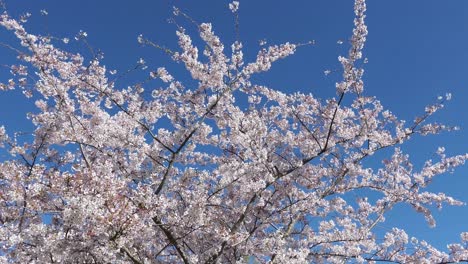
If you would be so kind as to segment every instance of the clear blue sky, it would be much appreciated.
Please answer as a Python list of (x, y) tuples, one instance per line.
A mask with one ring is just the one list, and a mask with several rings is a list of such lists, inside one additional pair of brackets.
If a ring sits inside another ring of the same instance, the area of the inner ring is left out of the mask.
[[(402, 149), (415, 158), (417, 168), (425, 158), (431, 158), (438, 146), (445, 146), (448, 154), (461, 154), (468, 150), (468, 0), (441, 1), (437, 0), (380, 0), (368, 2), (367, 21), (369, 33), (365, 54), (369, 62), (365, 67), (366, 94), (377, 96), (387, 108), (409, 122), (439, 95), (450, 92), (454, 95), (444, 111), (437, 115), (437, 120), (461, 127), (461, 131), (452, 133), (415, 139)], [(87, 31), (89, 44), (105, 53), (104, 63), (111, 69), (124, 70), (132, 66), (141, 56), (153, 67), (166, 66), (176, 77), (187, 78), (180, 65), (173, 64), (161, 51), (137, 45), (136, 37), (141, 33), (158, 43), (172, 48), (176, 48), (175, 26), (167, 23), (167, 19), (172, 17), (172, 6), (176, 5), (199, 22), (213, 22), (215, 32), (228, 44), (234, 40), (233, 18), (227, 8), (228, 0), (199, 0), (195, 1), (167, 0), (102, 1), (92, 0), (67, 1), (59, 0), (40, 1), (34, 0), (6, 0), (7, 7), (13, 15), (31, 11), (33, 17), (28, 25), (32, 32), (46, 32), (58, 37), (72, 37), (80, 30)], [(293, 56), (276, 64), (270, 73), (256, 77), (258, 82), (286, 92), (302, 91), (311, 92), (320, 97), (335, 95), (334, 83), (340, 78), (340, 71), (324, 77), (324, 70), (341, 70), (336, 56), (347, 54), (347, 40), (351, 34), (353, 14), (352, 1), (336, 0), (243, 0), (240, 5), (240, 33), (247, 57), (252, 59), (257, 50), (259, 39), (265, 39), (270, 43), (317, 41), (317, 45), (303, 47)], [(459, 241), (459, 233), (468, 230), (468, 206), (462, 207), (445, 207), (440, 213), (436, 213), (437, 227), (432, 229), (426, 226), (423, 216), (414, 214), (408, 207), (398, 207), (387, 215), (387, 222), (379, 228), (397, 226), (406, 228), (410, 234), (445, 248), (446, 243)], [(14, 93), (0, 94), (0, 124), (25, 130), (29, 127), (25, 121), (25, 112), (35, 109)], [(457, 170), (454, 175), (445, 175), (436, 179), (430, 189), (434, 191), (443, 191), (468, 203), (468, 165)], [(1, 63), (7, 62), (12, 55), (0, 48)], [(86, 49), (73, 42), (69, 46), (86, 54)], [(46, 18), (39, 15), (41, 8), (50, 12)], [(12, 36), (0, 31), (2, 41)], [(340, 39), (345, 41), (343, 45), (336, 44)], [(0, 72), (0, 78), (6, 77)]]

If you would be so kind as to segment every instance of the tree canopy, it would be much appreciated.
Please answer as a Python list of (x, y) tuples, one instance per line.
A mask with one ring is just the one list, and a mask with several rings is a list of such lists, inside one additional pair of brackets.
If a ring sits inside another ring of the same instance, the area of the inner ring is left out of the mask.
[[(7, 66), (12, 78), (0, 82), (0, 90), (19, 89), (38, 110), (28, 115), (35, 130), (26, 136), (12, 128), (0, 126), (0, 145), (9, 158), (0, 161), (0, 259), (6, 263), (330, 263), (357, 262), (434, 263), (468, 262), (468, 233), (461, 233), (461, 242), (448, 245), (448, 251), (440, 250), (398, 228), (377, 232), (375, 228), (384, 221), (387, 213), (399, 204), (406, 204), (425, 217), (429, 225), (436, 225), (431, 209), (442, 204), (459, 205), (464, 203), (442, 193), (432, 193), (426, 188), (435, 176), (452, 171), (468, 159), (468, 154), (448, 156), (442, 146), (437, 150), (436, 157), (417, 169), (401, 146), (415, 136), (425, 136), (455, 129), (450, 126), (428, 120), (451, 99), (450, 93), (440, 97), (411, 122), (405, 122), (383, 106), (377, 98), (365, 93), (363, 79), (365, 60), (362, 54), (367, 35), (365, 0), (355, 0), (354, 10), (355, 16), (348, 55), (338, 57), (343, 74), (336, 84), (336, 95), (326, 99), (300, 92), (287, 93), (256, 83), (252, 76), (268, 71), (276, 61), (293, 55), (297, 49), (315, 42), (262, 45), (253, 61), (244, 60), (244, 48), (240, 38), (226, 46), (215, 33), (211, 23), (198, 23), (182, 10), (174, 9), (178, 49), (167, 48), (142, 35), (137, 38), (140, 44), (154, 47), (185, 67), (196, 85), (188, 86), (162, 66), (151, 70), (142, 58), (130, 72), (120, 73), (109, 70), (101, 62), (104, 54), (91, 50), (89, 58), (66, 47), (70, 41), (79, 41), (87, 45), (87, 33), (82, 31), (73, 40), (29, 33), (25, 25), (29, 15), (15, 18), (5, 11), (0, 17), (0, 26), (13, 33), (16, 39), (0, 44), (16, 55), (16, 63)], [(146, 77), (132, 85), (121, 86), (119, 78), (141, 68), (149, 71)], [(239, 1), (232, 1), (227, 5), (238, 24)], [(199, 34), (193, 37), (176, 20), (186, 20)], [(382, 152), (391, 154), (378, 164), (366, 162)]]

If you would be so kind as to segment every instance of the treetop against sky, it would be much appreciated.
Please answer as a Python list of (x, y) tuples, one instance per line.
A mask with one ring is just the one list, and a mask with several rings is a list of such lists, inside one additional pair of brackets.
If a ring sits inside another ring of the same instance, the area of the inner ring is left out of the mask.
[(468, 261), (467, 193), (468, 179), (465, 163), (468, 138), (466, 131), (467, 68), (468, 1), (410, 1), (314, 1), (133, 1), (59, 1), (4, 1), (0, 24), (0, 258), (6, 263), (238, 263), (332, 263), (355, 262), (441, 263)]

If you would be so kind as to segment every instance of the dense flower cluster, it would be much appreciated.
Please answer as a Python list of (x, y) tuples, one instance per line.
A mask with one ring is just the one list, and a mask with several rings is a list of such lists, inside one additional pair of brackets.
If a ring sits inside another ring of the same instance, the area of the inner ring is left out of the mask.
[[(4, 13), (0, 16), (0, 26), (13, 32), (19, 40), (18, 64), (11, 66), (12, 79), (0, 84), (1, 90), (20, 89), (35, 102), (38, 112), (29, 115), (35, 127), (31, 141), (18, 140), (15, 133), (0, 125), (0, 146), (10, 157), (0, 162), (0, 260), (4, 263), (253, 263), (341, 263), (346, 262), (447, 263), (468, 260), (468, 233), (461, 233), (461, 243), (448, 245), (449, 252), (440, 251), (396, 227), (380, 235), (373, 229), (385, 220), (385, 214), (397, 204), (406, 203), (425, 216), (430, 225), (436, 224), (430, 210), (432, 205), (459, 205), (463, 203), (441, 193), (432, 193), (424, 190), (433, 178), (465, 163), (468, 155), (446, 156), (444, 147), (437, 150), (438, 160), (427, 161), (419, 171), (414, 168), (409, 157), (397, 146), (417, 134), (432, 134), (451, 129), (438, 123), (427, 123), (427, 119), (443, 106), (444, 97), (426, 109), (425, 113), (409, 125), (383, 107), (375, 97), (364, 96), (363, 71), (354, 64), (361, 59), (367, 32), (365, 22), (365, 0), (356, 0), (354, 28), (348, 56), (338, 58), (343, 67), (343, 80), (337, 83), (337, 97), (322, 101), (311, 94), (295, 93), (289, 94), (251, 83), (251, 75), (269, 70), (274, 62), (294, 53), (297, 45), (289, 43), (262, 48), (253, 62), (244, 62), (242, 43), (238, 40), (232, 44), (229, 53), (209, 23), (198, 24), (199, 36), (206, 46), (201, 60), (199, 50), (182, 27), (177, 29), (180, 51), (170, 53), (174, 60), (183, 64), (199, 86), (188, 89), (164, 68), (151, 71), (149, 79), (160, 79), (164, 87), (145, 93), (144, 83), (122, 88), (108, 77), (116, 72), (108, 71), (96, 57), (87, 63), (81, 54), (67, 52), (56, 47), (50, 37), (29, 34), (21, 22)], [(394, 152), (379, 168), (366, 166), (366, 160), (384, 149)], [(239, 2), (235, 1), (228, 5), (232, 12), (238, 12)], [(239, 106), (239, 100), (246, 100), (247, 108)], [(77, 40), (85, 38), (86, 32), (79, 32)], [(137, 67), (147, 67), (141, 58)], [(364, 190), (372, 191), (376, 195), (366, 196)], [(139, 35), (138, 42), (150, 43)], [(33, 82), (26, 77), (35, 74)], [(349, 200), (351, 191), (356, 198)]]

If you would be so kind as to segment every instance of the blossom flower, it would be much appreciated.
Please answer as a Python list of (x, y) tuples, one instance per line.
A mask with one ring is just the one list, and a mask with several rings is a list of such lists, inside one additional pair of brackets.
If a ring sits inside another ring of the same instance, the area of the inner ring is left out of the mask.
[(81, 30), (80, 30), (78, 34), (75, 36), (75, 40), (78, 40), (86, 38), (88, 36), (87, 33), (88, 32), (85, 32)]
[(229, 9), (232, 10), (230, 11), (234, 13), (238, 11), (239, 7), (239, 1), (231, 1), (233, 2), (229, 3)]

